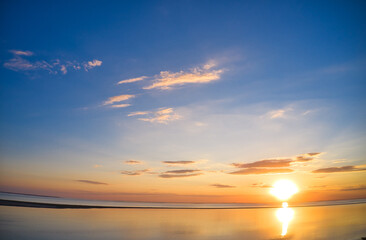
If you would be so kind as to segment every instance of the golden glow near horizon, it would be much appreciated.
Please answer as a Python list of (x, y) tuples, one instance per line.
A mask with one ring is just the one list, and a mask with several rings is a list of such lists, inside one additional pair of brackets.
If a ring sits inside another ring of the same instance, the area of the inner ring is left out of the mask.
[(273, 186), (270, 191), (270, 193), (280, 200), (283, 201), (287, 200), (291, 197), (298, 192), (298, 188), (296, 185), (296, 184), (289, 180), (283, 179), (282, 180), (278, 180)]

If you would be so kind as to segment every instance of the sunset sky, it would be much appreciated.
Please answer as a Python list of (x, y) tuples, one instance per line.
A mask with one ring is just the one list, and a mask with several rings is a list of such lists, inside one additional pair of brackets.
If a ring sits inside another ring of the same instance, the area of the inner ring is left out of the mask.
[(289, 179), (295, 181), (301, 191), (292, 199), (297, 202), (342, 199), (366, 198), (366, 82), (366, 1), (178, 1), (1, 1), (0, 6), (0, 79), (0, 191), (78, 198), (132, 201), (187, 202), (230, 202), (259, 203), (276, 201), (269, 193), (269, 187), (278, 179)]

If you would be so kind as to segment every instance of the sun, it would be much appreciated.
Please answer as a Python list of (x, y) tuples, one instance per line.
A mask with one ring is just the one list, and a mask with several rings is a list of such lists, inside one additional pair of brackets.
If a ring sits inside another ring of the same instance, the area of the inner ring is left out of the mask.
[(298, 189), (295, 183), (289, 180), (284, 179), (276, 181), (270, 191), (271, 194), (278, 198), (278, 199), (283, 201), (289, 199), (290, 197), (298, 192)]

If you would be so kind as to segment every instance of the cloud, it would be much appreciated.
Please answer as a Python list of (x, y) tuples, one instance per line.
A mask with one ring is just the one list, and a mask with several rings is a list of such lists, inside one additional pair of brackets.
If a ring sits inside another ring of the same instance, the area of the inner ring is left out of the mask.
[(149, 111), (139, 111), (137, 112), (133, 112), (127, 115), (128, 116), (130, 117), (133, 116), (146, 115), (150, 113)]
[(164, 178), (175, 178), (188, 177), (202, 175), (201, 171), (199, 170), (184, 169), (182, 170), (175, 170), (167, 171), (159, 175), (159, 177)]
[(96, 164), (92, 167), (94, 168), (98, 168), (102, 167), (102, 165)]
[(189, 173), (198, 172), (201, 170), (193, 170), (186, 169), (182, 170), (175, 170), (167, 171), (164, 173), (172, 174), (170, 173), (176, 174), (180, 174)]
[(88, 65), (91, 67), (101, 66), (102, 65), (102, 61), (94, 59), (93, 61), (88, 61)]
[(235, 188), (236, 186), (229, 185), (219, 184), (212, 184), (209, 186), (212, 186), (218, 188)]
[(164, 161), (161, 163), (170, 164), (192, 164), (196, 162), (194, 161)]
[(65, 65), (61, 65), (61, 67), (60, 71), (64, 74), (68, 73), (67, 72), (66, 66)]
[(287, 108), (285, 109), (279, 109), (271, 111), (267, 113), (270, 119), (287, 118), (287, 113), (293, 110), (292, 108)]
[(98, 185), (109, 185), (106, 183), (100, 182), (88, 180), (75, 180), (75, 181), (83, 183), (91, 184)]
[(142, 77), (133, 78), (120, 81), (116, 84), (120, 85), (119, 84), (131, 83), (144, 80), (145, 79), (149, 77), (145, 76), (140, 76)]
[(269, 184), (259, 183), (254, 183), (250, 185), (252, 186), (250, 187), (263, 188), (270, 188), (273, 186), (267, 185)]
[(189, 177), (201, 175), (204, 173), (200, 173), (186, 174), (163, 174), (165, 173), (161, 174), (160, 173), (159, 177), (164, 178), (176, 178)]
[(69, 69), (75, 70), (79, 70), (83, 67), (85, 71), (87, 71), (92, 68), (102, 65), (102, 61), (94, 59), (93, 61), (84, 62), (70, 61), (66, 61), (58, 59), (53, 59), (48, 61), (44, 60), (34, 60), (30, 61), (22, 57), (28, 57), (33, 55), (33, 52), (29, 51), (12, 50), (10, 51), (13, 55), (13, 58), (9, 59), (3, 65), (4, 67), (13, 71), (18, 71), (16, 72), (22, 71), (24, 72), (44, 70), (51, 74), (59, 74), (57, 73), (67, 74)]
[(341, 167), (334, 167), (318, 169), (311, 172), (316, 173), (330, 173), (347, 172), (364, 171), (366, 171), (366, 168), (359, 168), (356, 166), (345, 166)]
[(359, 185), (357, 186), (353, 186), (340, 189), (342, 191), (355, 191), (366, 190), (366, 185)]
[(307, 155), (312, 156), (317, 156), (323, 153), (319, 152), (314, 152), (312, 153), (307, 153)]
[(143, 169), (143, 170), (127, 171), (121, 171), (120, 173), (124, 175), (134, 176), (141, 175), (144, 173), (148, 172), (151, 170), (149, 169)]
[[(157, 111), (147, 113), (148, 117), (144, 118), (138, 118), (138, 120), (154, 123), (156, 123), (167, 124), (168, 122), (177, 120), (181, 118), (181, 116), (175, 113), (173, 108), (162, 108)], [(134, 116), (137, 114), (135, 112), (135, 115), (131, 115)], [(143, 115), (145, 114), (140, 114)]]
[(125, 101), (127, 100), (135, 97), (135, 95), (131, 95), (125, 94), (127, 95), (122, 95), (110, 97), (107, 101), (104, 102), (104, 105), (107, 105), (112, 104), (116, 102), (120, 102)]
[(141, 161), (133, 160), (128, 160), (124, 162), (127, 164), (134, 165), (138, 164), (142, 164), (142, 162)]
[(310, 161), (318, 157), (322, 153), (318, 152), (311, 153), (307, 153), (294, 156), (295, 157), (285, 158), (267, 159), (249, 163), (232, 163), (231, 165), (235, 167), (244, 169), (231, 173), (232, 174), (256, 174), (279, 173), (283, 173), (292, 172), (292, 169), (288, 169), (293, 163), (300, 162), (305, 162)]
[(232, 172), (229, 174), (243, 175), (260, 174), (269, 174), (286, 173), (290, 173), (294, 171), (294, 170), (286, 168), (247, 168), (238, 171)]
[(188, 71), (171, 72), (167, 71), (161, 71), (159, 75), (156, 76), (151, 85), (144, 87), (144, 89), (152, 89), (156, 88), (158, 89), (167, 90), (172, 88), (172, 86), (179, 86), (187, 84), (198, 83), (207, 83), (212, 81), (219, 80), (223, 71), (222, 69), (216, 70), (211, 69), (217, 65), (212, 62), (210, 62), (201, 67), (197, 67), (193, 68)]
[(8, 51), (12, 53), (15, 55), (32, 56), (34, 53), (30, 51), (13, 50)]
[(250, 163), (246, 163), (242, 164), (238, 163), (233, 163), (232, 165), (239, 168), (243, 168), (262, 167), (288, 167), (292, 161), (292, 159), (280, 159), (276, 160), (263, 160)]
[(109, 107), (114, 108), (122, 108), (131, 106), (131, 104), (114, 104), (116, 105), (112, 105)]

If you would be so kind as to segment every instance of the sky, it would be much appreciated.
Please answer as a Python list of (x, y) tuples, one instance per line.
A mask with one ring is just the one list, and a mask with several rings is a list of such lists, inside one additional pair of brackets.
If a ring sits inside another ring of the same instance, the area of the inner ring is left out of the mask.
[(156, 202), (263, 203), (276, 201), (268, 192), (271, 185), (279, 179), (293, 180), (301, 191), (292, 198), (298, 202), (366, 198), (366, 111), (365, 107), (366, 75), (366, 5), (364, 1), (180, 1), (2, 1), (0, 8), (0, 191), (89, 199)]

